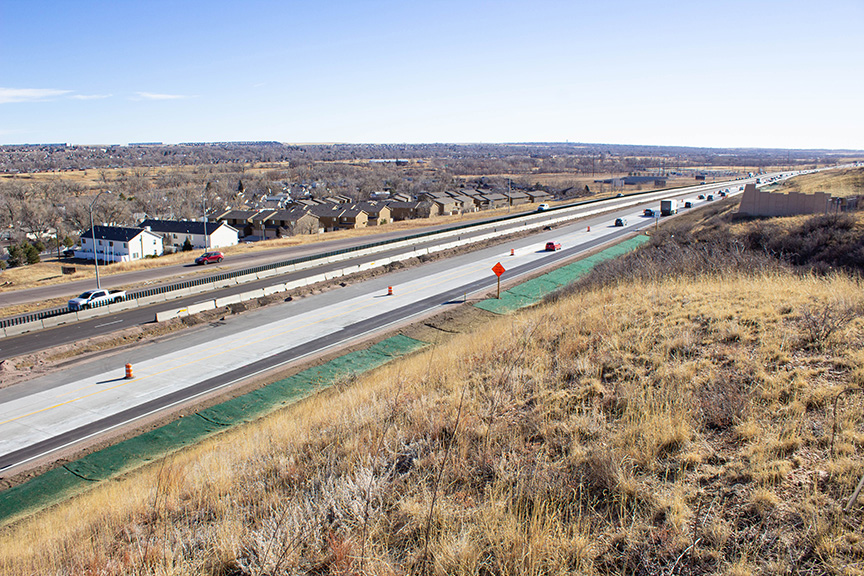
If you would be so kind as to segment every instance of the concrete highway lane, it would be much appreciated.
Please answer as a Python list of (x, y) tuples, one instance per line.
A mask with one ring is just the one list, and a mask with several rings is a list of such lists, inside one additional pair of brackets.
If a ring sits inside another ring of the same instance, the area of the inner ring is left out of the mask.
[[(495, 247), (410, 269), (332, 291), (240, 315), (169, 340), (117, 353), (12, 387), (0, 390), (0, 469), (6, 469), (140, 417), (187, 400), (255, 374), (347, 342), (384, 327), (430, 311), (435, 311), (496, 284), (490, 268), (500, 260), (508, 270), (503, 278), (512, 279), (611, 240), (624, 231), (602, 226), (593, 233), (575, 225), (570, 231), (558, 230), (514, 244), (515, 256), (510, 256), (509, 248)], [(554, 236), (566, 249), (555, 253), (542, 251), (546, 240)], [(123, 367), (126, 362), (133, 364), (135, 379), (125, 381)], [(387, 297), (387, 285), (393, 285), (395, 294)]]

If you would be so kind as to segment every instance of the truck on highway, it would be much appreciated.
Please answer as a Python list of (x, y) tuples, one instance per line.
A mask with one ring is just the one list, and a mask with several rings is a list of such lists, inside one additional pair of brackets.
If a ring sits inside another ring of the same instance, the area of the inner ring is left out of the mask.
[(678, 201), (675, 199), (665, 199), (661, 201), (661, 206), (660, 208), (661, 216), (666, 216), (678, 213)]
[(68, 309), (71, 311), (83, 310), (95, 307), (123, 301), (126, 296), (125, 291), (119, 290), (114, 290), (110, 291), (103, 289), (97, 289), (84, 292), (77, 297), (68, 301)]

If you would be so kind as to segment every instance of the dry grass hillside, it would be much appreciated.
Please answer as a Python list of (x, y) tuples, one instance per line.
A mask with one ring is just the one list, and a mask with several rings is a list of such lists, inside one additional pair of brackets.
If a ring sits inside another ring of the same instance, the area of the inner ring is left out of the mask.
[[(864, 351), (864, 295), (859, 277), (838, 270), (825, 274), (801, 270), (765, 251), (746, 249), (726, 233), (711, 240), (664, 236), (634, 256), (603, 267), (574, 289), (532, 309), (439, 342), (422, 353), (343, 384), (256, 423), (221, 436), (5, 529), (0, 538), (2, 574), (193, 574), (232, 575), (291, 574), (864, 574), (863, 498), (844, 510), (864, 470)], [(722, 215), (700, 228), (707, 231), (723, 226)]]
[(825, 191), (836, 197), (844, 197), (856, 195), (860, 195), (864, 189), (864, 168), (858, 167), (801, 175), (786, 181), (780, 189), (784, 192), (795, 191), (810, 194), (819, 191)]

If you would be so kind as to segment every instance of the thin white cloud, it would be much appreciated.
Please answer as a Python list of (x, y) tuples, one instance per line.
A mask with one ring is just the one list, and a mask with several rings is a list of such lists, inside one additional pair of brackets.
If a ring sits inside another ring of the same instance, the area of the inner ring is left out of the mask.
[(191, 97), (186, 95), (168, 94), (164, 94), (145, 92), (137, 92), (137, 99), (150, 100), (168, 100), (183, 99)]
[(49, 89), (6, 88), (0, 87), (0, 104), (30, 102), (34, 102), (47, 100), (58, 97), (68, 95), (71, 91), (67, 90)]
[(110, 98), (113, 95), (109, 94), (93, 94), (89, 95), (85, 94), (74, 94), (69, 98), (80, 100), (94, 100)]

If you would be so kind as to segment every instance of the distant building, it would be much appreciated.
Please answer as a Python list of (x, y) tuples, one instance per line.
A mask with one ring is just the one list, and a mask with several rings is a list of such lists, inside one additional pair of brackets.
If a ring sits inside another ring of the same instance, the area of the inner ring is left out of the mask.
[(224, 222), (236, 229), (240, 238), (253, 234), (253, 217), (262, 210), (228, 210), (215, 218), (216, 221)]
[(310, 213), (305, 207), (295, 206), (285, 210), (278, 210), (270, 213), (263, 221), (265, 233), (265, 238), (277, 238), (301, 234), (313, 234), (321, 232), (320, 222), (318, 217)]
[(397, 221), (401, 221), (416, 218), (416, 210), (419, 203), (412, 201), (391, 201), (386, 204), (390, 210), (392, 220)]
[(387, 204), (380, 202), (369, 201), (371, 202), (361, 202), (355, 205), (356, 207), (361, 209), (368, 215), (368, 226), (373, 226), (391, 223), (393, 219), (391, 211)]
[(526, 192), (532, 203), (541, 203), (551, 199), (551, 195), (545, 191), (541, 190), (530, 190)]
[(140, 224), (141, 228), (148, 228), (165, 239), (165, 243), (172, 246), (177, 250), (181, 250), (188, 239), (194, 249), (203, 249), (218, 248), (236, 245), (239, 237), (238, 230), (224, 222), (180, 221), (161, 220), (147, 219)]
[[(94, 252), (98, 257), (100, 262), (124, 262), (138, 260), (148, 256), (160, 256), (163, 252), (162, 237), (144, 228), (95, 226), (81, 234), (81, 250), (75, 250), (75, 258), (89, 260), (94, 258)], [(93, 240), (95, 234), (95, 251)]]

